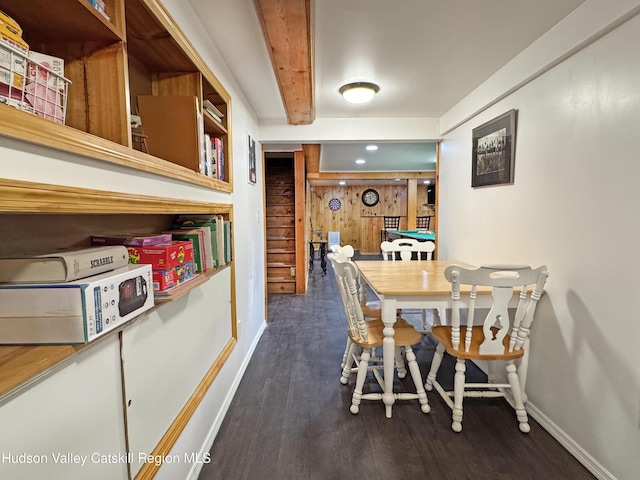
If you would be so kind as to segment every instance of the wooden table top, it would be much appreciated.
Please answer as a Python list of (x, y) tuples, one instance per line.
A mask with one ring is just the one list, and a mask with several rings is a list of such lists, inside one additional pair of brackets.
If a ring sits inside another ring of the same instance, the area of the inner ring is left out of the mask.
[(381, 295), (446, 295), (451, 293), (451, 285), (444, 276), (444, 271), (447, 266), (454, 264), (470, 268), (474, 267), (463, 262), (446, 260), (400, 261), (381, 261), (356, 261), (355, 263), (359, 269), (361, 274), (374, 291)]

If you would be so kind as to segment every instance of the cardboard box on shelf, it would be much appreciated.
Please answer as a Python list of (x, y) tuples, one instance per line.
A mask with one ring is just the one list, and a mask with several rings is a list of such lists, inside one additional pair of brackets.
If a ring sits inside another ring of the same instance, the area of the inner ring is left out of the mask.
[(153, 269), (166, 269), (180, 265), (193, 260), (193, 245), (191, 241), (171, 241), (173, 242), (144, 247), (132, 246), (126, 246), (130, 257), (129, 262), (136, 264), (150, 264)]
[(153, 286), (154, 292), (162, 292), (175, 286), (183, 283), (193, 278), (194, 276), (194, 266), (192, 260), (181, 265), (164, 270), (153, 270), (152, 272)]
[(0, 81), (17, 89), (23, 89), (25, 84), (24, 79), (26, 67), (26, 62), (24, 56), (20, 55), (4, 45), (5, 44), (0, 43)]
[(87, 343), (120, 326), (152, 307), (155, 303), (150, 265), (128, 265), (108, 272), (69, 282), (42, 284), (0, 284), (0, 344), (64, 344)]
[(11, 17), (1, 10), (0, 11), (0, 28), (4, 27), (10, 31), (16, 36), (21, 37), (23, 32), (19, 24)]

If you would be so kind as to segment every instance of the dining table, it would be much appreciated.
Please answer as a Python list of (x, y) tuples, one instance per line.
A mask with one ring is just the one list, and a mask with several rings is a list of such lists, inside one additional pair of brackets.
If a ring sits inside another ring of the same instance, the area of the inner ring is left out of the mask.
[[(396, 399), (393, 389), (395, 349), (394, 328), (397, 309), (432, 309), (434, 314), (434, 324), (441, 322), (440, 312), (452, 307), (451, 285), (444, 275), (445, 268), (454, 264), (469, 268), (473, 266), (463, 262), (452, 260), (393, 261), (389, 260), (359, 260), (354, 262), (360, 271), (360, 278), (366, 282), (381, 302), (381, 319), (384, 324), (383, 355), (383, 372), (382, 399), (385, 405), (386, 418), (391, 418), (393, 405)], [(491, 307), (491, 288), (478, 286), (476, 304), (480, 308)], [(461, 292), (468, 292), (470, 287), (462, 285)]]

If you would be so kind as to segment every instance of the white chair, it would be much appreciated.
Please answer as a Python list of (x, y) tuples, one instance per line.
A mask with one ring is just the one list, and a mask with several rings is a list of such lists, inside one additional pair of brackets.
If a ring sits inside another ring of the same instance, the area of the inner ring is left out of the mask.
[[(343, 262), (347, 261), (351, 263), (357, 273), (356, 281), (360, 306), (366, 321), (382, 329), (384, 325), (381, 319), (381, 306), (379, 301), (367, 301), (364, 293), (365, 289), (360, 282), (359, 277), (359, 271), (356, 265), (350, 261), (353, 255), (353, 248), (348, 245), (343, 247), (333, 247), (334, 251), (327, 256), (333, 266), (333, 261)], [(350, 354), (350, 349), (352, 344), (351, 339), (347, 336), (347, 341), (341, 364), (342, 374), (340, 380), (342, 384), (347, 384), (351, 373), (357, 372), (357, 366), (360, 358), (352, 352)], [(402, 358), (402, 351), (401, 347), (396, 347), (397, 365), (398, 374), (400, 378), (406, 377), (406, 372)], [(413, 328), (410, 324), (400, 317), (398, 317), (393, 329), (404, 328)], [(341, 287), (339, 281), (337, 286)], [(335, 275), (336, 270), (333, 269)], [(349, 257), (346, 256), (351, 253)]]
[[(524, 380), (520, 380), (516, 361), (525, 357), (529, 344), (528, 338), (538, 300), (541, 296), (548, 275), (545, 265), (534, 269), (523, 266), (489, 266), (472, 269), (451, 265), (445, 269), (445, 276), (452, 284), (451, 295), (453, 302), (451, 326), (433, 326), (431, 333), (438, 343), (427, 378), (425, 388), (430, 391), (434, 387), (452, 410), (452, 429), (457, 432), (462, 431), (463, 397), (505, 397), (515, 410), (520, 430), (525, 433), (530, 431), (525, 404)], [(445, 351), (456, 358), (453, 392), (445, 391), (436, 378)], [(488, 383), (465, 383), (465, 360), (486, 361), (490, 368)], [(476, 315), (475, 304), (477, 288), (491, 287), (493, 300), (492, 306), (480, 324), (473, 321)], [(497, 383), (499, 379), (492, 370), (496, 363), (506, 366), (507, 383)], [(512, 318), (508, 307), (515, 290), (519, 290), (519, 300)], [(460, 326), (462, 309), (467, 310), (466, 326)], [(471, 286), (466, 293), (461, 292), (461, 285)], [(526, 373), (526, 365), (520, 365), (520, 369)]]
[[(392, 241), (385, 241), (381, 243), (381, 248), (383, 259), (395, 261), (396, 259), (406, 261), (411, 260), (415, 253), (418, 261), (422, 261), (424, 256), (426, 260), (431, 260), (435, 249), (435, 243), (431, 241), (419, 241), (415, 239), (410, 239), (400, 238)], [(429, 333), (431, 327), (428, 323), (426, 309), (420, 310), (422, 322), (422, 326), (421, 333)], [(434, 317), (438, 322), (439, 314), (434, 310)]]
[(385, 241), (381, 243), (381, 247), (382, 255), (384, 260), (411, 260), (415, 252), (418, 260), (422, 260), (424, 255), (426, 260), (431, 260), (435, 249), (435, 243), (431, 241), (419, 241), (415, 239), (410, 239), (401, 238), (391, 241)]
[[(382, 400), (382, 393), (363, 393), (363, 388), (368, 373), (370, 370), (380, 385), (384, 383), (380, 371), (383, 367), (382, 359), (375, 355), (375, 349), (382, 346), (384, 337), (383, 331), (384, 327), (379, 321), (365, 321), (360, 305), (356, 280), (358, 274), (356, 266), (350, 261), (338, 258), (339, 254), (331, 253), (329, 258), (334, 271), (345, 310), (347, 321), (347, 331), (350, 342), (348, 346), (348, 366), (353, 361), (357, 362), (357, 372), (356, 383), (352, 396), (351, 413), (358, 414), (361, 400)], [(396, 326), (394, 336), (396, 348), (396, 366), (399, 376), (403, 374), (404, 364), (397, 350), (403, 346), (407, 365), (416, 389), (416, 393), (400, 393), (394, 395), (397, 400), (418, 399), (421, 405), (421, 410), (425, 413), (429, 412), (430, 408), (422, 382), (418, 365), (411, 345), (421, 342), (421, 334), (409, 325), (405, 327)], [(361, 349), (360, 355), (355, 351)]]

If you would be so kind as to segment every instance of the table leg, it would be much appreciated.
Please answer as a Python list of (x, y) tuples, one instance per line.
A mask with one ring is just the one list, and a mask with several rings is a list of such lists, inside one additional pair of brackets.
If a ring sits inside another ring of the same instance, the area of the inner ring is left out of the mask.
[(396, 300), (385, 298), (382, 302), (382, 320), (385, 326), (383, 330), (384, 337), (383, 342), (383, 365), (384, 381), (382, 399), (385, 406), (385, 413), (387, 418), (391, 418), (392, 414), (392, 407), (395, 401), (395, 396), (393, 392), (394, 370), (395, 353), (394, 326), (396, 319)]
[(314, 260), (315, 250), (313, 244), (314, 243), (309, 243), (309, 272), (310, 274), (313, 270), (314, 266)]
[(323, 271), (323, 272), (326, 276), (327, 269), (326, 264), (326, 244), (321, 242), (320, 247), (320, 255), (321, 267)]

